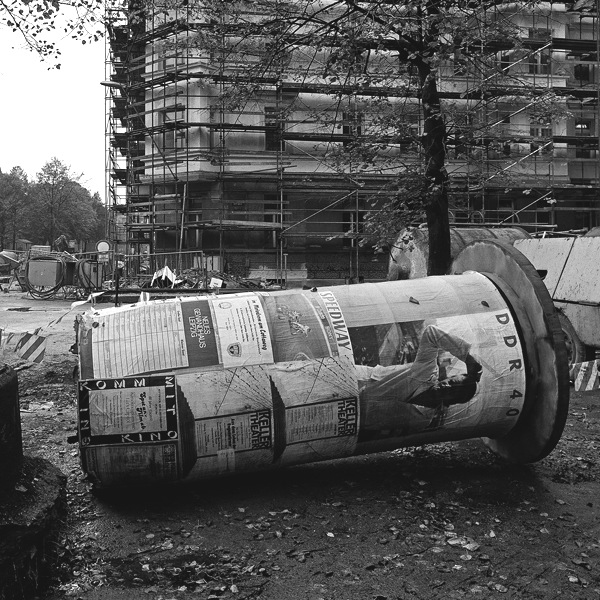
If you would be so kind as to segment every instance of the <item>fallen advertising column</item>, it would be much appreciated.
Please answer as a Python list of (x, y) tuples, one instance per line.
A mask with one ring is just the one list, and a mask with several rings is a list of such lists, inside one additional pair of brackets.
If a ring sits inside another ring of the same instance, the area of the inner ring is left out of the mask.
[(549, 454), (561, 436), (568, 409), (569, 384), (564, 343), (551, 300), (535, 269), (516, 249), (497, 242), (482, 241), (470, 245), (454, 260), (454, 275), (401, 281), (327, 288), (188, 297), (89, 311), (80, 318), (78, 333), (80, 370), (78, 420), (82, 467), (99, 486), (111, 486), (195, 480), (444, 441), (480, 438), (497, 454), (511, 462), (533, 462)]

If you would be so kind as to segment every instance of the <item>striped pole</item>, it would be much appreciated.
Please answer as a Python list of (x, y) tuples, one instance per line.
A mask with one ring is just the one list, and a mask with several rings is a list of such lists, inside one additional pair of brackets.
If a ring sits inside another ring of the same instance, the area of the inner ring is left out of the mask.
[(574, 390), (582, 392), (593, 391), (600, 388), (600, 378), (599, 371), (600, 359), (573, 364), (571, 375), (574, 382)]
[(15, 347), (15, 353), (23, 359), (31, 362), (38, 363), (42, 362), (44, 358), (46, 346), (46, 337), (32, 333), (27, 332), (22, 334)]

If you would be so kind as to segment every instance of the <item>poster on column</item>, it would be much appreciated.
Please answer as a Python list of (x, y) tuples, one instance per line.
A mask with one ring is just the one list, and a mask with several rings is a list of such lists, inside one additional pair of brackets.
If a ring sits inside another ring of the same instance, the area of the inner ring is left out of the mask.
[(233, 367), (252, 364), (261, 364), (273, 362), (272, 340), (263, 306), (259, 297), (252, 293), (218, 297), (211, 300), (222, 358), (223, 367)]
[(195, 420), (196, 463), (189, 477), (224, 474), (228, 472), (274, 468), (282, 466), (351, 455), (355, 449), (358, 431), (358, 388), (353, 362), (343, 357), (327, 357), (317, 359), (282, 362), (270, 365), (258, 365), (229, 369), (180, 374), (177, 378), (177, 383), (188, 403)]
[(82, 464), (91, 477), (106, 484), (115, 483), (162, 481), (174, 481), (185, 477), (195, 461), (192, 435), (193, 420), (188, 405), (177, 386), (175, 376), (143, 376), (131, 378), (80, 381), (79, 386), (78, 410), (79, 422), (79, 434)]
[(261, 295), (268, 318), (269, 328), (273, 342), (273, 362), (281, 362), (297, 360), (309, 360), (338, 354), (337, 346), (330, 332), (331, 326), (322, 305), (316, 302), (310, 302), (313, 298), (297, 292), (266, 294)]
[[(432, 434), (450, 430), (461, 431), (461, 437), (486, 431), (490, 434), (506, 432), (515, 424), (522, 408), (525, 390), (525, 370), (517, 330), (510, 311), (500, 302), (495, 289), (490, 289), (489, 301), (477, 301), (477, 313), (435, 318), (425, 303), (411, 297), (398, 312), (411, 313), (419, 319), (403, 321), (387, 321), (400, 303), (396, 295), (396, 305), (387, 305), (383, 297), (373, 296), (366, 285), (347, 299), (345, 290), (337, 297), (336, 288), (320, 291), (319, 296), (328, 315), (331, 327), (339, 341), (339, 352), (345, 352), (350, 348), (356, 371), (360, 393), (360, 442), (397, 439), (399, 443), (424, 441)], [(445, 291), (445, 305), (452, 308), (452, 289)], [(439, 289), (429, 295), (439, 304), (444, 299)]]
[(137, 304), (119, 309), (92, 310), (82, 316), (78, 323), (78, 340), (81, 377), (85, 379), (119, 378), (144, 373), (156, 373), (180, 369), (204, 367), (219, 364), (220, 358), (218, 353), (212, 313), (208, 299), (191, 299), (184, 301), (175, 299), (164, 301)]

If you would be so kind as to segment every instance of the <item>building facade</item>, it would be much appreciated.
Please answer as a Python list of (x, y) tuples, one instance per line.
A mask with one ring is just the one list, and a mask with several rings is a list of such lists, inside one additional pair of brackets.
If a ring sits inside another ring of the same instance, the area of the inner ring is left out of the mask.
[[(114, 218), (113, 236), (127, 254), (198, 252), (207, 268), (239, 276), (287, 283), (385, 279), (388, 256), (359, 243), (365, 214), (377, 210), (395, 194), (396, 173), (420, 165), (419, 142), (423, 127), (418, 89), (411, 85), (412, 72), (393, 50), (367, 49), (342, 80), (325, 71), (338, 42), (314, 44), (314, 24), (302, 26), (295, 39), (293, 51), (278, 53), (262, 33), (240, 35), (231, 16), (227, 25), (186, 2), (177, 7), (154, 4), (111, 15), (107, 47), (107, 144), (108, 198)], [(508, 23), (518, 31), (519, 44), (486, 40), (486, 51), (475, 61), (461, 54), (439, 61), (437, 76), (447, 130), (447, 169), (451, 187), (451, 220), (457, 224), (520, 225), (531, 231), (560, 231), (590, 228), (599, 224), (598, 99), (600, 95), (597, 14), (574, 9), (574, 3), (499, 4), (485, 19)], [(263, 15), (252, 15), (246, 23), (259, 22)]]

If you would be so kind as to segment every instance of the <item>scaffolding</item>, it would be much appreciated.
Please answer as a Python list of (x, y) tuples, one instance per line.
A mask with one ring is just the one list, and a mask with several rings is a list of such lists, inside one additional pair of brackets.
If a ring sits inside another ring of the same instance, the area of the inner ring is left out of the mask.
[(457, 187), (461, 186), (470, 212), (464, 219), (474, 218), (489, 225), (510, 223), (524, 225), (532, 229), (550, 227), (561, 230), (589, 229), (599, 224), (598, 192), (599, 176), (598, 149), (600, 140), (597, 119), (599, 89), (598, 16), (596, 12), (576, 12), (571, 3), (549, 3), (537, 3), (535, 10), (526, 4), (498, 5), (495, 9), (497, 19), (508, 20), (521, 28), (521, 47), (498, 47), (491, 57), (497, 63), (479, 72), (469, 85), (467, 73), (465, 88), (482, 91), (481, 98), (475, 99), (481, 110), (469, 112), (476, 117), (470, 126), (481, 134), (480, 163), (484, 168), (471, 169), (461, 178), (464, 163), (455, 161)]
[[(145, 19), (132, 20), (127, 12), (109, 14), (106, 67), (108, 199), (113, 217), (110, 235), (129, 254), (201, 251), (204, 269), (281, 282), (297, 281), (385, 279), (387, 259), (359, 246), (363, 217), (393, 196), (394, 177), (400, 165), (419, 162), (418, 142), (422, 127), (419, 95), (410, 84), (412, 74), (392, 53), (372, 54), (368, 68), (379, 75), (377, 85), (365, 85), (358, 71), (341, 82), (326, 81), (319, 73), (327, 59), (298, 41), (291, 60), (279, 55), (258, 79), (251, 69), (271, 49), (261, 41), (231, 44), (224, 31), (219, 45), (207, 46), (206, 33), (213, 26), (181, 3), (180, 8), (145, 13)], [(520, 27), (522, 42), (517, 48), (490, 41), (486, 60), (475, 65), (459, 55), (439, 68), (439, 86), (448, 128), (448, 169), (452, 190), (452, 221), (492, 225), (519, 224), (534, 231), (590, 228), (598, 224), (599, 136), (597, 117), (600, 79), (597, 14), (572, 12), (570, 3), (540, 3), (534, 12), (528, 4), (495, 7), (493, 18)], [(401, 102), (404, 121), (393, 131), (377, 131), (381, 151), (370, 170), (348, 161), (345, 151), (374, 132), (373, 109), (394, 111)], [(243, 101), (228, 94), (233, 85), (244, 90)]]

